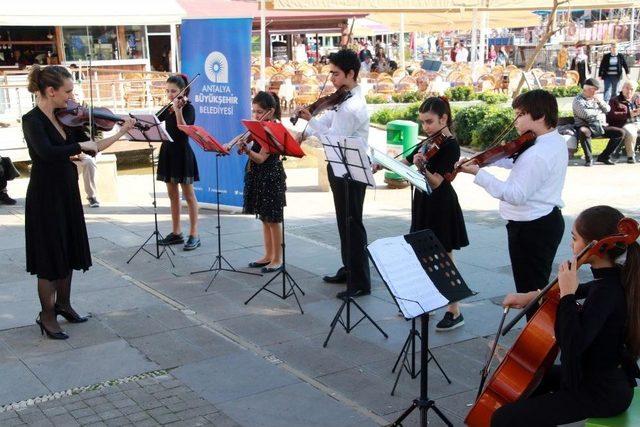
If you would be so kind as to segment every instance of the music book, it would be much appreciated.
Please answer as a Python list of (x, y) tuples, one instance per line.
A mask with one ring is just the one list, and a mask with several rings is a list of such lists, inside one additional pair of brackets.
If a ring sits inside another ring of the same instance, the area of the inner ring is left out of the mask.
[(362, 138), (356, 137), (332, 136), (325, 135), (320, 138), (324, 148), (326, 159), (329, 163), (336, 177), (349, 177), (349, 179), (367, 184), (367, 186), (374, 187), (375, 183), (369, 158), (366, 151), (367, 147), (365, 142)]
[(184, 132), (193, 140), (205, 151), (212, 152), (210, 151), (221, 153), (225, 155), (229, 155), (229, 150), (225, 146), (221, 144), (202, 127), (195, 125), (178, 125), (178, 128)]
[(242, 120), (242, 122), (262, 148), (270, 154), (278, 154), (300, 158), (306, 156), (295, 137), (279, 122), (267, 121)]
[(138, 128), (132, 128), (125, 134), (125, 138), (133, 141), (172, 142), (174, 141), (167, 132), (163, 122), (159, 121), (155, 114), (132, 114), (131, 116), (143, 124), (149, 126), (148, 130), (143, 131)]
[(401, 236), (379, 239), (368, 245), (367, 249), (375, 266), (405, 318), (410, 319), (468, 297), (474, 294), (467, 286), (464, 280), (433, 232), (429, 229)]
[(387, 155), (384, 153), (372, 147), (371, 150), (371, 157), (372, 163), (377, 163), (389, 170), (396, 173), (409, 182), (414, 186), (428, 195), (431, 194), (432, 190), (427, 181), (425, 175), (396, 159)]

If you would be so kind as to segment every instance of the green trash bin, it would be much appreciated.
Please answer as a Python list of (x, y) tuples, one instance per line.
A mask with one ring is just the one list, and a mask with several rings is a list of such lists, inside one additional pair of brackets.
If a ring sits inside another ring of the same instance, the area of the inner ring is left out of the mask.
[[(387, 123), (387, 154), (391, 157), (397, 156), (413, 146), (417, 143), (419, 128), (418, 124), (414, 122), (405, 120), (395, 120)], [(387, 171), (385, 174), (385, 181), (389, 186), (396, 187), (404, 187), (408, 184), (398, 174)], [(404, 158), (409, 153), (405, 153)]]

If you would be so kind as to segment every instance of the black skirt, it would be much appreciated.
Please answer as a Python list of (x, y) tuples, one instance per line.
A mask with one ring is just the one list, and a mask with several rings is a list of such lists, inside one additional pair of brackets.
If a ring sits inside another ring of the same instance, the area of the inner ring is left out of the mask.
[(163, 142), (160, 149), (157, 170), (157, 179), (164, 182), (177, 184), (179, 183), (188, 184), (192, 184), (196, 181), (199, 181), (199, 175), (198, 168), (194, 152), (188, 143), (175, 141), (171, 142)]
[(411, 232), (415, 232), (427, 229), (432, 230), (447, 252), (454, 250), (458, 250), (469, 245), (463, 214), (455, 190), (448, 181), (442, 181), (444, 182), (429, 195), (419, 190), (415, 190), (414, 194), (411, 227)]
[(277, 155), (270, 155), (261, 165), (248, 160), (245, 176), (243, 213), (256, 215), (261, 221), (269, 223), (279, 223), (283, 221), (283, 210), (286, 205), (286, 175), (281, 161)]

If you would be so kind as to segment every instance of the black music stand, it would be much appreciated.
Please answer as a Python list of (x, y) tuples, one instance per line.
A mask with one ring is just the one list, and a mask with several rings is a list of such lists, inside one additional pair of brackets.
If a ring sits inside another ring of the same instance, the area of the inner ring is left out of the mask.
[[(394, 385), (390, 394), (393, 396), (403, 370), (406, 370), (412, 379), (415, 379), (420, 374), (420, 370), (416, 370), (416, 338), (421, 340), (421, 334), (416, 328), (415, 318), (411, 318), (411, 328), (391, 372), (394, 373), (402, 359), (402, 364), (395, 380)], [(432, 352), (428, 349), (428, 358), (427, 362), (433, 360), (449, 384), (452, 383), (444, 370), (437, 360)], [(410, 194), (411, 210), (413, 213), (414, 199), (414, 185), (410, 182)]]
[(403, 421), (417, 407), (420, 411), (420, 427), (426, 427), (428, 423), (427, 416), (428, 410), (432, 409), (447, 426), (454, 426), (436, 406), (435, 401), (428, 397), (428, 364), (430, 352), (428, 344), (429, 324), (429, 312), (452, 302), (456, 302), (473, 294), (467, 287), (455, 266), (446, 254), (442, 246), (431, 230), (424, 230), (403, 236), (380, 239), (368, 246), (369, 253), (377, 270), (405, 318), (415, 319), (420, 316), (421, 326), (421, 346), (420, 395), (402, 415), (389, 426), (400, 427)]
[[(345, 202), (346, 246), (350, 248), (350, 225), (352, 218), (349, 212), (349, 182), (361, 182), (369, 186), (376, 186), (372, 175), (370, 162), (364, 148), (362, 140), (358, 138), (332, 137), (324, 136), (322, 143), (324, 147), (327, 161), (332, 169), (335, 176), (343, 179)], [(344, 328), (346, 333), (350, 333), (353, 329), (365, 319), (369, 320), (382, 334), (385, 338), (389, 337), (382, 329), (351, 296), (344, 296), (338, 310), (331, 323), (329, 332), (323, 344), (325, 348), (338, 322)], [(345, 265), (347, 280), (347, 290), (349, 289), (351, 274), (351, 255), (348, 250)], [(362, 316), (359, 320), (352, 324), (351, 317), (352, 303)], [(342, 319), (342, 314), (346, 307), (346, 319)]]
[[(212, 264), (209, 269), (191, 272), (190, 274), (195, 274), (216, 271), (205, 290), (206, 293), (220, 272), (225, 271), (250, 275), (263, 276), (259, 273), (248, 272), (235, 269), (226, 258), (222, 255), (221, 242), (220, 200), (219, 179), (219, 157), (229, 155), (228, 149), (222, 145), (203, 128), (196, 125), (178, 125), (178, 128), (187, 134), (192, 139), (206, 152), (215, 152), (215, 162), (216, 170), (215, 174), (216, 180), (217, 230), (218, 252)], [(227, 264), (229, 268), (224, 268), (222, 263), (223, 261)]]
[[(131, 262), (136, 255), (142, 250), (157, 259), (166, 254), (173, 268), (176, 268), (169, 253), (176, 254), (170, 246), (160, 245), (159, 240), (164, 238), (158, 229), (157, 206), (155, 162), (154, 149), (150, 141), (155, 141), (173, 143), (172, 139), (160, 125), (160, 123), (155, 115), (137, 115), (130, 114), (131, 117), (136, 119), (138, 123), (136, 127), (127, 132), (128, 139), (132, 141), (143, 141), (148, 143), (151, 154), (152, 180), (153, 192), (154, 230), (151, 234), (128, 260), (127, 264)], [(145, 246), (155, 236), (155, 253), (150, 252)]]
[[(298, 143), (284, 127), (281, 123), (266, 121), (255, 121), (243, 120), (243, 124), (247, 127), (256, 141), (266, 150), (271, 154), (278, 154), (282, 156), (282, 161), (286, 161), (286, 155), (302, 158), (305, 154), (301, 149)], [(246, 305), (256, 296), (262, 291), (268, 292), (283, 300), (293, 296), (302, 314), (304, 313), (297, 295), (296, 290), (297, 288), (302, 295), (306, 295), (286, 268), (286, 248), (284, 215), (283, 214), (282, 229), (282, 248), (283, 254), (282, 265), (277, 274), (271, 278), (248, 299), (243, 303)], [(279, 277), (281, 277), (281, 292), (275, 292), (267, 287)]]

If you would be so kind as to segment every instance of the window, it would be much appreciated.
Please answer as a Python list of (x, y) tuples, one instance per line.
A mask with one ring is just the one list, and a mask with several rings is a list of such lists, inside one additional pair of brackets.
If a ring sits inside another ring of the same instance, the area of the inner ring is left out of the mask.
[(94, 26), (90, 27), (63, 27), (63, 39), (66, 61), (72, 61), (87, 60), (89, 55), (92, 54), (92, 60), (110, 60), (119, 58), (117, 39), (117, 32), (115, 26)]
[(170, 33), (170, 26), (168, 25), (150, 25), (148, 26), (147, 27), (147, 31), (150, 33)]
[(126, 47), (126, 51), (122, 54), (122, 58), (127, 59), (138, 59), (146, 57), (146, 50), (145, 45), (146, 41), (145, 30), (144, 26), (124, 26), (124, 34)]

